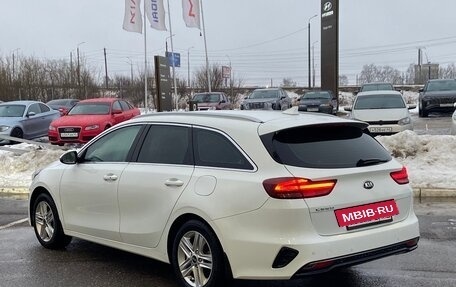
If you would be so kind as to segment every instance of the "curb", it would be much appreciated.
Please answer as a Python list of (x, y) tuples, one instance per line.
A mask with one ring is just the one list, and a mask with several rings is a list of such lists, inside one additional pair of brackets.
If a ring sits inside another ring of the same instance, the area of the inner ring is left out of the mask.
[[(416, 187), (412, 188), (413, 190), (414, 198), (433, 197), (456, 197), (456, 189), (434, 188), (421, 188)], [(0, 187), (0, 193), (19, 194), (28, 194), (29, 192), (29, 188), (27, 187)]]

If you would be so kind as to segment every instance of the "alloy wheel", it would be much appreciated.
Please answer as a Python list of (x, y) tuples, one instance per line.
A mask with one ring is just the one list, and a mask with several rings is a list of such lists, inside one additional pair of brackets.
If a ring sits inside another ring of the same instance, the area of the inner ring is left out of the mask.
[(190, 286), (195, 287), (205, 286), (210, 279), (212, 274), (213, 262), (213, 254), (206, 238), (201, 234), (195, 231), (189, 231), (180, 239), (177, 257), (178, 263), (181, 274), (183, 278)]
[(53, 238), (55, 227), (55, 220), (54, 215), (50, 206), (46, 201), (42, 201), (37, 204), (35, 215), (35, 226), (38, 234), (41, 239), (45, 242), (49, 242)]

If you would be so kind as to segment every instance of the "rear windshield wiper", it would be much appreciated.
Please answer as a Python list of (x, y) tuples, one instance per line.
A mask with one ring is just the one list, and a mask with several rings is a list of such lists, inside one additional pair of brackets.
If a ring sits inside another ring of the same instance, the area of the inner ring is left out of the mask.
[(363, 166), (376, 165), (376, 164), (388, 162), (390, 160), (379, 159), (373, 158), (371, 159), (362, 159), (358, 160), (356, 166), (359, 167)]

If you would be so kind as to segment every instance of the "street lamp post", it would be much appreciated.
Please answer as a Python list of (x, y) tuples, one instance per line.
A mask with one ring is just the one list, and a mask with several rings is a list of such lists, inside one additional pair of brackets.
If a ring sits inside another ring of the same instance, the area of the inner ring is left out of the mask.
[(315, 88), (315, 65), (314, 44), (318, 42), (319, 41), (314, 41), (312, 44), (312, 76), (313, 78), (312, 77), (313, 84), (312, 82), (312, 87)]
[(310, 39), (310, 23), (311, 19), (312, 19), (318, 16), (316, 13), (315, 15), (309, 18), (308, 21), (308, 84), (309, 90), (311, 87), (311, 56), (310, 49), (311, 44)]
[[(18, 48), (12, 51), (12, 82), (15, 82), (16, 79), (15, 74), (15, 52), (21, 49), (19, 48)], [(19, 91), (19, 100), (21, 100), (21, 95)]]
[(231, 60), (229, 56), (230, 55), (226, 55), (226, 57), (227, 57), (229, 61), (230, 75), (229, 81), (230, 85), (230, 93), (231, 95), (229, 96), (233, 97), (233, 92), (232, 77), (232, 67)]
[(86, 42), (81, 42), (77, 44), (77, 71), (78, 87), (78, 93), (80, 97), (80, 61), (79, 50), (79, 46), (85, 43)]
[(187, 57), (188, 73), (188, 86), (191, 90), (191, 86), (190, 71), (190, 53), (189, 55), (190, 49), (195, 48), (192, 46), (187, 49)]

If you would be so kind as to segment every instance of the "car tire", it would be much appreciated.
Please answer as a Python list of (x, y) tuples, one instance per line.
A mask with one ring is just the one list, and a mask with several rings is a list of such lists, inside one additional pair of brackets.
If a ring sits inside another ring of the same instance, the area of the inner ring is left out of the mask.
[(420, 100), (419, 105), (419, 117), (428, 117), (428, 113), (429, 112), (425, 111), (423, 103)]
[(38, 195), (33, 204), (31, 212), (31, 222), (38, 240), (43, 247), (50, 249), (61, 249), (67, 246), (71, 241), (71, 237), (65, 235), (59, 218), (55, 204), (51, 197), (47, 193), (43, 193)]
[(190, 220), (182, 225), (176, 234), (172, 247), (171, 262), (173, 270), (175, 274), (182, 286), (193, 287), (197, 286), (208, 287), (224, 286), (229, 280), (225, 267), (224, 254), (221, 246), (214, 232), (205, 224), (197, 220)]
[[(22, 139), (23, 137), (23, 132), (21, 128), (20, 128), (17, 127), (12, 130), (10, 135), (11, 137), (20, 138)], [(15, 141), (11, 141), (11, 144), (19, 144), (20, 142)]]

